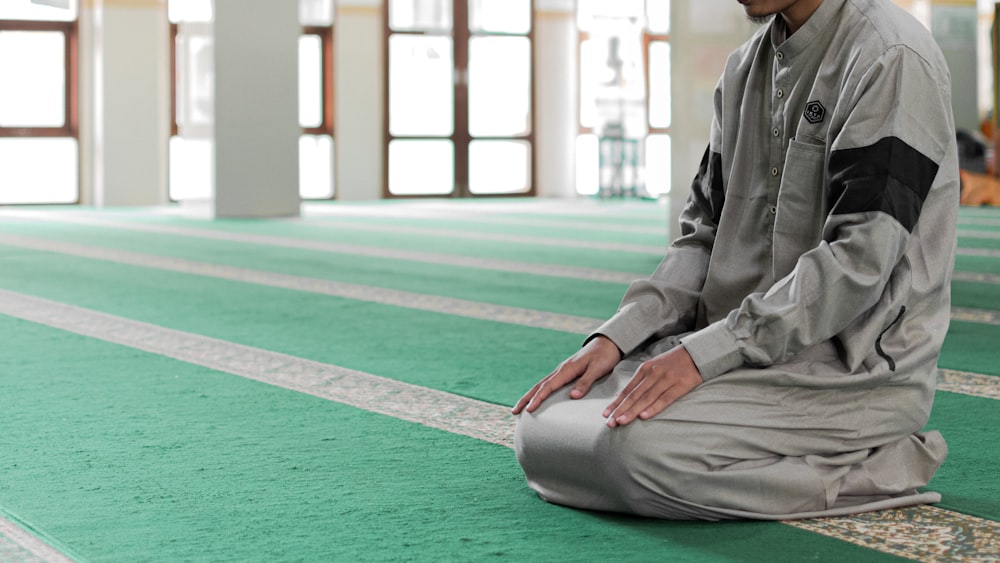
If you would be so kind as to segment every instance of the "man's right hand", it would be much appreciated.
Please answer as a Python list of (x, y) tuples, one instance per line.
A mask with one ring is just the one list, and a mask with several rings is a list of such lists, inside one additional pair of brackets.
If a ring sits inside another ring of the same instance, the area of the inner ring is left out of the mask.
[(570, 398), (579, 399), (585, 396), (594, 382), (610, 373), (621, 359), (621, 352), (615, 343), (603, 335), (598, 335), (590, 341), (575, 354), (560, 364), (555, 370), (532, 387), (518, 402), (512, 410), (513, 415), (519, 414), (524, 410), (530, 413), (536, 410), (544, 400), (554, 392), (571, 382), (577, 381), (570, 392)]

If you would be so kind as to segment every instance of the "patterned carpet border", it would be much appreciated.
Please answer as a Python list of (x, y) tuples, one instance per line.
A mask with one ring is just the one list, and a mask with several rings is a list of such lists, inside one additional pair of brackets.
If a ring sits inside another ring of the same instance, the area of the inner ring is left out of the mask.
[(835, 518), (789, 521), (788, 525), (838, 539), (867, 548), (920, 561), (954, 561), (958, 562), (993, 561), (1000, 559), (1000, 523), (994, 522), (931, 506), (918, 506)]
[(994, 284), (1000, 284), (1000, 275), (994, 274), (970, 272), (954, 271), (952, 280), (954, 280)]
[(1000, 226), (1000, 219), (984, 217), (963, 217), (959, 216), (958, 223), (960, 228), (967, 225), (974, 226), (986, 226), (995, 227)]
[[(662, 235), (666, 241), (667, 231), (665, 226), (650, 226), (568, 220), (563, 219), (556, 222), (543, 218), (532, 218), (479, 215), (473, 220), (477, 223), (499, 225), (536, 227), (541, 226), (583, 230), (588, 231)], [(304, 204), (302, 210), (304, 219), (343, 217), (363, 217), (419, 219), (456, 219), (455, 211), (403, 208), (377, 208), (361, 206), (341, 206), (321, 204)]]
[[(0, 313), (259, 381), (496, 444), (511, 447), (515, 420), (506, 407), (404, 383), (361, 372), (161, 327), (0, 289)], [(787, 524), (880, 551), (921, 560), (927, 559), (957, 561), (994, 560), (1000, 557), (1000, 529), (996, 522), (926, 506), (845, 517), (789, 522)]]
[(41, 540), (5, 518), (0, 517), (0, 563), (67, 563), (71, 560)]
[[(365, 223), (336, 223), (309, 221), (308, 225), (328, 228), (345, 229), (359, 231), (414, 235), (449, 237), (460, 237), (467, 240), (473, 240), (543, 246), (597, 250), (603, 250), (663, 256), (667, 245), (647, 245), (596, 241), (578, 240), (491, 233), (473, 232), (427, 227), (412, 227)], [(289, 222), (301, 222), (300, 218)]]
[(968, 248), (957, 248), (957, 255), (979, 257), (1000, 258), (1000, 250), (992, 249)]
[(952, 320), (956, 320), (981, 324), (1000, 325), (1000, 310), (977, 309), (953, 307), (951, 316)]
[(599, 319), (520, 308), (342, 282), (213, 264), (183, 259), (20, 236), (0, 234), (0, 244), (137, 266), (306, 292), (477, 319), (579, 334), (589, 334), (602, 323)]
[(649, 274), (623, 272), (571, 266), (561, 266), (546, 264), (454, 255), (342, 243), (201, 229), (108, 220), (85, 216), (81, 214), (61, 213), (57, 214), (27, 211), (0, 211), (1, 216), (87, 225), (131, 231), (175, 235), (206, 239), (227, 241), (369, 257), (498, 271), (603, 282), (628, 284)]
[[(391, 289), (228, 266), (107, 248), (0, 233), (0, 244), (34, 250), (57, 253), (124, 264), (293, 290), (471, 318), (586, 335), (590, 333), (602, 324), (602, 319), (555, 313)], [(952, 319), (983, 324), (1000, 325), (1000, 311), (968, 308), (952, 308)]]
[(1000, 377), (945, 369), (941, 369), (939, 373), (937, 384), (937, 390), (996, 400), (1000, 400)]
[(959, 237), (968, 238), (993, 239), (1000, 239), (1000, 231), (992, 231), (960, 228), (956, 231)]

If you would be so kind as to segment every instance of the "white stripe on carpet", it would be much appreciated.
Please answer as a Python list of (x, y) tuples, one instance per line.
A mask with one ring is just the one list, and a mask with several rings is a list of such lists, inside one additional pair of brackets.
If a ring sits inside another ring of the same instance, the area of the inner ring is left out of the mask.
[[(350, 405), (355, 407), (500, 445), (511, 447), (515, 419), (506, 407), (417, 386), (357, 371), (153, 325), (0, 289), (0, 313), (32, 322), (117, 344)], [(970, 547), (965, 542), (983, 539), (979, 537), (968, 538), (970, 528), (981, 530), (987, 540), (996, 538), (997, 522), (966, 515), (923, 506), (913, 508), (884, 511), (863, 516), (827, 518), (790, 524), (830, 536), (830, 530), (854, 529), (859, 517), (866, 525), (854, 531), (853, 541), (875, 550), (900, 553), (898, 545), (908, 545), (906, 552), (939, 550), (943, 547), (964, 551)], [(915, 519), (931, 519), (936, 523), (917, 535), (907, 524)], [(1000, 549), (988, 554), (981, 551), (977, 555), (1000, 556)], [(936, 551), (937, 555), (946, 557), (950, 554)]]
[(63, 213), (57, 214), (27, 211), (7, 212), (0, 210), (0, 216), (69, 223), (140, 232), (175, 235), (188, 237), (335, 253), (443, 265), (583, 280), (626, 284), (650, 274), (623, 272), (571, 266), (565, 266), (444, 254), (323, 241), (211, 230), (207, 229), (179, 227), (107, 220), (75, 214)]
[[(585, 335), (590, 334), (603, 323), (603, 319), (548, 312), (399, 290), (229, 266), (45, 239), (0, 233), (0, 244), (19, 248), (56, 253), (141, 267), (151, 268), (311, 293), (483, 320)], [(953, 308), (951, 319), (982, 324), (1000, 325), (1000, 311), (968, 308)]]
[(29, 563), (68, 563), (73, 561), (39, 538), (7, 519), (0, 516), (0, 561), (6, 562)]
[(256, 270), (91, 246), (0, 233), (0, 244), (34, 250), (51, 252), (135, 266), (158, 269), (305, 292), (464, 317), (579, 334), (589, 334), (602, 323), (601, 319), (547, 312), (384, 288)]

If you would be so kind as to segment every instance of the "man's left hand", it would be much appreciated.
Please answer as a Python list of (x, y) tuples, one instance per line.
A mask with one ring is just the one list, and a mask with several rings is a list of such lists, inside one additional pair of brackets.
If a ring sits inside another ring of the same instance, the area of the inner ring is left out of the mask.
[(697, 367), (688, 352), (680, 345), (641, 364), (630, 382), (605, 410), (602, 415), (607, 418), (609, 427), (624, 426), (638, 418), (644, 420), (651, 418), (661, 412), (678, 399), (702, 383), (703, 379)]

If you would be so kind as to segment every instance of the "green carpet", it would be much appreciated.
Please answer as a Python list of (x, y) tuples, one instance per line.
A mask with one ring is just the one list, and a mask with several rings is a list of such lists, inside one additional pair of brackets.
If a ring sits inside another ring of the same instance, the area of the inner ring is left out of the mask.
[[(509, 449), (0, 315), (0, 331), (8, 348), (0, 361), (0, 410), (5, 426), (0, 436), (0, 512), (17, 517), (72, 556), (92, 560), (476, 560), (500, 555), (522, 560), (588, 560), (602, 558), (685, 561), (884, 560), (888, 555), (778, 523), (666, 523), (568, 510), (541, 503), (529, 492)], [(0, 245), (0, 287), (123, 317), (358, 370), (507, 406), (581, 343), (581, 336)], [(625, 285), (562, 279), (59, 223), (4, 221), (0, 231), (59, 241), (600, 318), (613, 313)], [(995, 400), (940, 392), (928, 427), (943, 431), (952, 452), (930, 486), (944, 495), (943, 508), (1000, 521), (1000, 486), (994, 482), (1000, 447)], [(341, 219), (325, 217), (298, 222), (196, 220), (108, 213), (111, 219), (400, 248), (608, 269), (604, 254), (571, 249), (386, 233), (314, 226)], [(954, 321), (942, 354), (941, 367), (1000, 376), (995, 350), (1000, 327)], [(627, 225), (656, 224), (663, 208), (610, 207), (616, 214), (635, 213), (635, 221), (586, 214), (506, 213), (489, 215), (538, 222), (538, 226), (491, 224), (491, 232), (545, 237), (563, 223), (587, 221)], [(954, 282), (956, 306), (997, 309), (995, 284)], [(659, 258), (618, 252), (620, 271), (650, 271)], [(959, 270), (992, 272), (999, 259), (959, 257)], [(621, 242), (655, 244), (658, 234), (617, 233)], [(410, 218), (407, 225), (446, 228), (443, 220)]]
[[(125, 237), (122, 230), (47, 223), (25, 225), (0, 222), (0, 232), (86, 244), (103, 248), (110, 248), (266, 271), (458, 298), (501, 305), (525, 307), (544, 311), (602, 318), (612, 315), (627, 286), (622, 284), (515, 273), (360, 256), (186, 237), (174, 237), (130, 231)], [(658, 262), (640, 258), (634, 265), (638, 270), (652, 272)], [(593, 260), (586, 267), (598, 267), (599, 261)]]
[[(883, 561), (889, 557), (822, 536), (773, 523), (670, 524), (569, 510), (539, 502), (526, 488), (511, 450), (213, 371), (0, 316), (0, 331), (9, 337), (0, 379), (5, 426), (0, 503), (4, 512), (30, 524), (72, 556), (96, 561), (181, 560), (238, 561), (312, 560), (317, 561), (474, 561), (503, 556), (517, 561), (610, 560), (618, 559), (687, 561), (764, 559), (771, 561), (824, 560), (830, 553), (863, 561)], [(39, 355), (39, 349), (60, 350), (58, 357)]]

